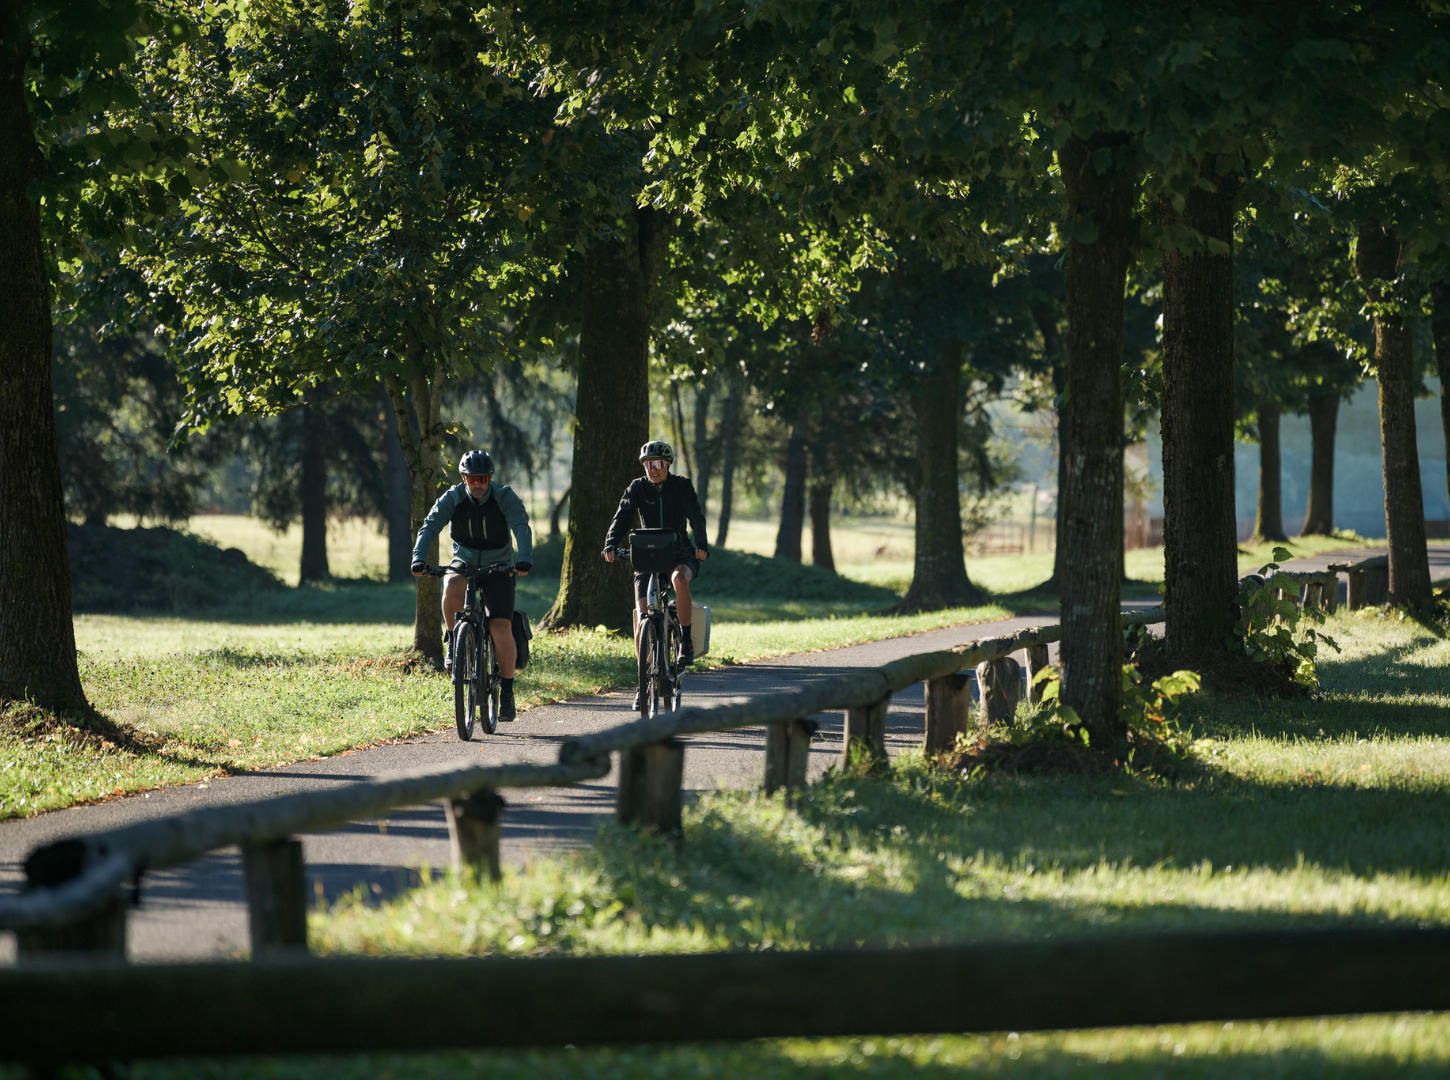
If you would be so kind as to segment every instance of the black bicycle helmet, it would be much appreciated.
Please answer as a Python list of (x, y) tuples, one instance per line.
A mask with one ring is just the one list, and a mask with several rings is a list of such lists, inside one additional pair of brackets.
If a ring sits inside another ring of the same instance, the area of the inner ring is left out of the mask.
[(458, 469), (461, 475), (492, 475), (495, 470), (491, 456), (485, 451), (469, 451), (464, 454), (459, 462)]
[(644, 444), (640, 449), (639, 458), (641, 462), (649, 458), (661, 458), (673, 465), (675, 458), (675, 454), (673, 448), (668, 442), (661, 440), (653, 440)]

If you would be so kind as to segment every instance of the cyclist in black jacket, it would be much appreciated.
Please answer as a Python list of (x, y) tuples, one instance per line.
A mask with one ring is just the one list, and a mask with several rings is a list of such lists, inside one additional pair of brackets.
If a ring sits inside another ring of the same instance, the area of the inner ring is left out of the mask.
[[(709, 556), (705, 517), (690, 478), (669, 473), (675, 456), (672, 446), (661, 439), (645, 443), (638, 456), (647, 473), (627, 487), (608, 530), (605, 543), (605, 558), (612, 563), (616, 557), (616, 549), (625, 539), (636, 518), (641, 528), (669, 528), (675, 530), (680, 542), (679, 557), (672, 576), (683, 640), (683, 663), (692, 663), (695, 652), (691, 634), (691, 601), (690, 582), (698, 576), (700, 562)], [(637, 644), (640, 618), (647, 610), (648, 574), (635, 573), (636, 608), (634, 624)], [(687, 524), (695, 539), (692, 546), (687, 531)]]

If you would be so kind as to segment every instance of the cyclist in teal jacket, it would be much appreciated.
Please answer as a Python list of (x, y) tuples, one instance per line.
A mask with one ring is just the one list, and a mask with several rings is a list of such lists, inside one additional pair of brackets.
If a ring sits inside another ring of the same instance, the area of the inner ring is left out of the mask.
[[(449, 527), (453, 548), (452, 568), (475, 569), (501, 563), (510, 564), (519, 576), (526, 576), (532, 567), (532, 533), (524, 502), (509, 487), (493, 482), (494, 466), (489, 453), (470, 450), (458, 463), (463, 482), (450, 488), (436, 501), (426, 518), (416, 540), (411, 568), (414, 576), (422, 577), (426, 569), (428, 552), (446, 523)], [(480, 584), (484, 612), (494, 644), (501, 678), (500, 719), (509, 720), (516, 718), (513, 689), (517, 658), (512, 630), (515, 590), (513, 576), (489, 575)], [(465, 601), (466, 581), (462, 575), (448, 575), (444, 580), (442, 611), (448, 633), (447, 668), (452, 669), (452, 630)]]

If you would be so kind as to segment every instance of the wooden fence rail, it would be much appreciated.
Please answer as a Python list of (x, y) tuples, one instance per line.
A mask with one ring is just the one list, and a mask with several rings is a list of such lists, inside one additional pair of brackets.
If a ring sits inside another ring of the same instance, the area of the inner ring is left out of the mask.
[(176, 965), (58, 964), (0, 969), (0, 1015), (6, 1019), (0, 1059), (42, 1065), (175, 1056), (425, 1050), (459, 1047), (556, 1046), (862, 1035), (892, 1035), (1076, 1028), (1450, 1008), (1450, 931), (1347, 929), (1314, 931), (1117, 935), (1093, 939), (848, 950), (577, 958), (425, 960), (292, 960)]

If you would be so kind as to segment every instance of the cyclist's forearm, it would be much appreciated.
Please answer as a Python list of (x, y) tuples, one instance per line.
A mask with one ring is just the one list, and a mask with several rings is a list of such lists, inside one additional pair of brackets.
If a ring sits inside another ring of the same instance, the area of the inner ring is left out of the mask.
[(439, 497), (425, 518), (415, 542), (413, 556), (415, 561), (427, 561), (430, 548), (441, 533), (444, 525), (451, 518), (455, 505), (451, 490)]
[(500, 501), (507, 524), (514, 538), (516, 551), (516, 556), (519, 561), (532, 562), (532, 533), (528, 513), (521, 498), (510, 489), (505, 489), (504, 496)]
[(532, 563), (532, 530), (528, 522), (524, 521), (513, 528), (517, 561)]
[(612, 547), (619, 547), (626, 533), (626, 526), (630, 516), (635, 512), (632, 502), (626, 497), (621, 503), (606, 533), (605, 546)]

